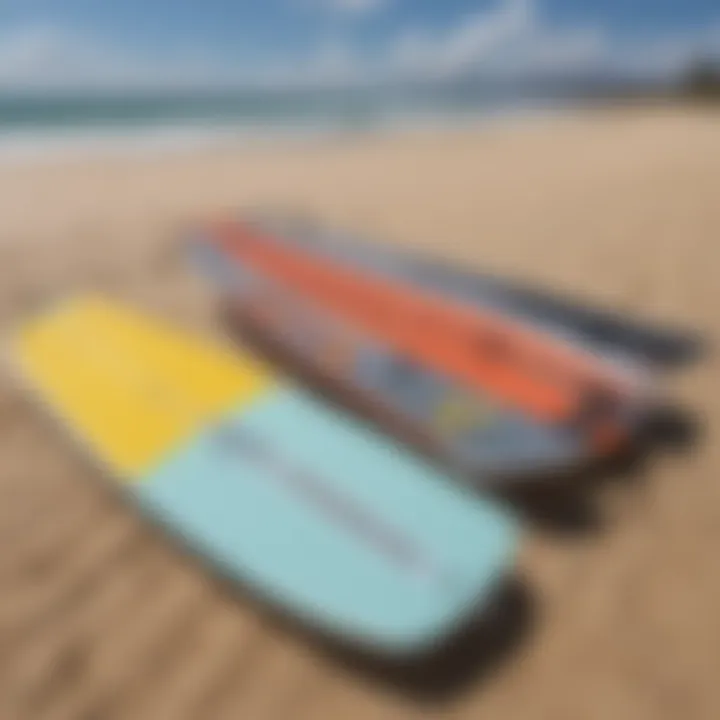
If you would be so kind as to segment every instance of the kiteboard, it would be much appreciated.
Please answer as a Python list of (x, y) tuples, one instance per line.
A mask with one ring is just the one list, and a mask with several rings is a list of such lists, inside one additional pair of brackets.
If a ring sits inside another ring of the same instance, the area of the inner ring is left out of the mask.
[(312, 626), (374, 651), (403, 656), (429, 649), (490, 603), (512, 567), (518, 538), (517, 522), (504, 509), (453, 482), (398, 445), (288, 383), (256, 359), (194, 337), (159, 320), (101, 297), (84, 296), (67, 299), (21, 325), (10, 341), (9, 353), (13, 368), (33, 394), (89, 452), (132, 500), (225, 574)]
[(349, 324), (397, 353), (464, 387), (466, 392), (483, 393), (541, 423), (579, 427), (588, 435), (589, 442), (605, 452), (623, 443), (632, 429), (637, 408), (638, 377), (631, 373), (619, 373), (594, 359), (547, 341), (541, 334), (507, 322), (497, 314), (485, 315), (382, 278), (373, 277), (347, 266), (277, 242), (275, 237), (229, 223), (217, 223), (209, 228), (200, 240), (224, 253), (226, 263), (238, 265), (277, 288), (289, 292), (293, 301), (308, 301), (323, 309), (326, 316)]
[(665, 370), (685, 364), (698, 355), (702, 348), (697, 336), (689, 332), (631, 319), (607, 309), (599, 309), (547, 291), (476, 270), (467, 270), (422, 253), (394, 247), (353, 234), (327, 229), (303, 219), (265, 213), (242, 216), (237, 222), (251, 225), (293, 245), (386, 277), (410, 282), (428, 291), (432, 291), (474, 307), (494, 310), (535, 326), (566, 342), (573, 343), (611, 361), (646, 365), (657, 370)]
[(248, 320), (267, 334), (289, 354), (345, 387), (358, 391), (372, 406), (380, 408), (389, 416), (409, 426), (441, 453), (443, 459), (480, 484), (503, 484), (516, 479), (544, 476), (582, 464), (596, 457), (598, 449), (582, 428), (570, 424), (542, 422), (482, 391), (470, 392), (463, 384), (414, 360), (411, 356), (397, 352), (357, 326), (329, 313), (327, 307), (297, 293), (243, 263), (235, 261), (214, 243), (199, 238), (189, 244), (193, 264), (220, 289), (224, 304), (242, 321)]

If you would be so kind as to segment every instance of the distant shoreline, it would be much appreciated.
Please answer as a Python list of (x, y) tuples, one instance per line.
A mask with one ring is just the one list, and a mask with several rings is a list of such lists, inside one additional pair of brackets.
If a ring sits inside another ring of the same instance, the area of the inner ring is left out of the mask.
[(571, 117), (578, 114), (633, 111), (682, 110), (715, 107), (716, 103), (706, 103), (694, 97), (657, 93), (648, 95), (598, 96), (570, 102), (543, 102), (489, 107), (473, 112), (447, 112), (398, 114), (363, 122), (329, 117), (313, 122), (305, 122), (289, 116), (284, 123), (259, 121), (251, 123), (239, 119), (214, 122), (151, 122), (144, 124), (108, 123), (78, 127), (63, 125), (56, 128), (15, 128), (9, 131), (0, 130), (0, 166), (55, 163), (123, 157), (156, 157), (166, 155), (181, 155), (226, 149), (242, 152), (251, 152), (360, 138), (483, 129), (494, 126), (529, 122), (549, 118)]
[(564, 113), (562, 105), (548, 107), (520, 108), (496, 108), (474, 113), (409, 114), (380, 119), (376, 122), (357, 123), (338, 121), (332, 118), (312, 123), (297, 122), (291, 117), (284, 123), (248, 123), (241, 120), (217, 122), (177, 122), (122, 125), (118, 123), (72, 127), (16, 129), (4, 133), (0, 128), (0, 165), (65, 161), (73, 159), (145, 155), (183, 154), (223, 148), (252, 151), (275, 147), (280, 143), (287, 146), (359, 137), (393, 135), (416, 132), (479, 128), (498, 122), (511, 122)]

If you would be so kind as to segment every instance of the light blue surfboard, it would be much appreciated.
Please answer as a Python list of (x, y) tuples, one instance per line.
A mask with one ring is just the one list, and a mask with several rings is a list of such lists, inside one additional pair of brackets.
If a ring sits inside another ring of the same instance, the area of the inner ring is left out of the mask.
[(518, 533), (514, 520), (489, 502), (452, 488), (452, 483), (398, 447), (338, 413), (332, 412), (301, 391), (285, 390), (245, 411), (236, 412), (164, 458), (137, 487), (138, 499), (165, 522), (180, 530), (191, 544), (216, 561), (229, 576), (239, 578), (288, 610), (333, 633), (386, 652), (406, 654), (424, 650), (456, 629), (461, 622), (491, 600), (513, 561)]

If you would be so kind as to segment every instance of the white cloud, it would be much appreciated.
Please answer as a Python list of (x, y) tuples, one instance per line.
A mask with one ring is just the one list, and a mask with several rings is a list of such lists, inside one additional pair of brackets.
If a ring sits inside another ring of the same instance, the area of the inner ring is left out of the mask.
[[(552, 26), (542, 17), (537, 0), (501, 0), (491, 9), (469, 15), (443, 32), (407, 27), (369, 57), (346, 41), (327, 39), (309, 57), (279, 59), (273, 67), (253, 68), (233, 65), (198, 48), (178, 56), (147, 57), (127, 48), (114, 47), (98, 38), (88, 38), (51, 25), (22, 28), (0, 35), (0, 87), (87, 86), (178, 87), (274, 84), (321, 85), (408, 79), (440, 80), (470, 74), (493, 77), (571, 74), (579, 71), (614, 70), (648, 76), (670, 76), (699, 54), (720, 56), (720, 17), (716, 25), (697, 31), (629, 42), (616, 40), (600, 26)], [(384, 0), (313, 0), (357, 13), (381, 6)]]
[(351, 82), (359, 80), (365, 75), (365, 69), (361, 60), (346, 43), (338, 41), (331, 41), (318, 49), (317, 53), (305, 66), (300, 68), (306, 77), (312, 77), (321, 82), (329, 83), (336, 82)]
[(410, 32), (399, 38), (394, 50), (394, 62), (403, 72), (428, 76), (455, 76), (470, 72), (495, 76), (502, 76), (542, 72), (549, 73), (572, 69), (586, 68), (601, 61), (608, 50), (608, 40), (600, 28), (593, 27), (551, 28), (544, 23), (538, 12), (537, 4), (531, 0), (505, 0), (491, 10), (470, 16), (442, 36), (433, 36), (419, 32)]
[(470, 73), (495, 77), (569, 74), (590, 71), (614, 70), (648, 76), (667, 76), (682, 69), (699, 54), (720, 56), (720, 18), (717, 26), (708, 29), (652, 39), (616, 40), (602, 27), (597, 25), (554, 27), (547, 23), (540, 12), (539, 0), (500, 0), (494, 8), (468, 16), (453, 28), (441, 34), (418, 30), (408, 30), (396, 39), (389, 54), (392, 65), (404, 75), (434, 78), (451, 77)]
[(191, 56), (158, 58), (145, 56), (124, 48), (116, 47), (98, 38), (91, 39), (61, 27), (49, 26), (30, 26), (0, 36), (0, 86), (14, 88), (74, 87), (145, 87), (201, 85), (211, 82), (224, 83), (240, 81), (242, 75), (236, 70), (230, 70), (221, 63), (208, 60), (206, 54), (196, 52)]
[(59, 28), (48, 26), (35, 26), (20, 29), (0, 37), (0, 78), (4, 83), (19, 84), (33, 83), (43, 75), (54, 75), (61, 65), (66, 73), (86, 75), (95, 65), (94, 53), (83, 43), (77, 44), (70, 35)]
[(416, 30), (409, 31), (399, 37), (392, 54), (395, 65), (402, 71), (427, 75), (452, 75), (478, 65), (492, 58), (494, 54), (533, 34), (535, 19), (534, 4), (528, 0), (507, 0), (495, 8), (469, 16), (448, 32), (439, 36)]

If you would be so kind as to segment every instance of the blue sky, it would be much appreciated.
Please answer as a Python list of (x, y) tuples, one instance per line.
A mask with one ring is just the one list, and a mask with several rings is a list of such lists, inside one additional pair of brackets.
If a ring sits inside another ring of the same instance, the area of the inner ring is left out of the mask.
[(720, 56), (720, 2), (714, 0), (117, 0), (0, 0), (0, 85), (13, 86), (56, 84), (239, 84), (257, 82), (319, 83), (379, 80), (392, 76), (445, 77), (470, 72), (501, 74), (543, 70), (550, 73), (606, 66), (636, 73), (665, 74), (673, 72), (696, 53)]

